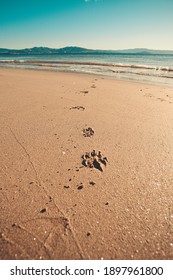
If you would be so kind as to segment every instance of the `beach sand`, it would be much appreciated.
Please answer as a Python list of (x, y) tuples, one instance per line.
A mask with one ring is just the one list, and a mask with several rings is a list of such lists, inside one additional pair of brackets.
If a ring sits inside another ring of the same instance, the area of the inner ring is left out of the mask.
[(171, 87), (130, 82), (79, 74), (40, 71), (8, 69), (0, 69), (0, 253), (0, 259), (173, 259), (173, 91)]

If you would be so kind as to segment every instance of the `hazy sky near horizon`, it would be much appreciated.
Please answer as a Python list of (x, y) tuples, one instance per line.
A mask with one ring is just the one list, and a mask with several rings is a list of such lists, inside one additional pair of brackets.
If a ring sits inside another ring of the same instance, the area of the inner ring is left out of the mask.
[(143, 48), (173, 50), (173, 0), (24, 0), (10, 0), (6, 1), (0, 0), (0, 48), (21, 48), (37, 46), (45, 46), (58, 48), (66, 46), (77, 46), (95, 49), (110, 49)]

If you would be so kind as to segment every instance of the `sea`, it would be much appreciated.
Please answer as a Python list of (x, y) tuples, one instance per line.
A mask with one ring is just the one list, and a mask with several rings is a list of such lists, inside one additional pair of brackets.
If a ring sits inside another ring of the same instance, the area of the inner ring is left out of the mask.
[(126, 54), (114, 53), (92, 54), (88, 53), (82, 54), (66, 54), (39, 54), (35, 55), (31, 54), (25, 55), (18, 55), (0, 54), (0, 67), (8, 67), (13, 68), (43, 70), (62, 72), (73, 72), (91, 74), (99, 75), (103, 77), (107, 77), (115, 79), (124, 80), (128, 80), (152, 83), (157, 84), (161, 84), (173, 86), (173, 54)]

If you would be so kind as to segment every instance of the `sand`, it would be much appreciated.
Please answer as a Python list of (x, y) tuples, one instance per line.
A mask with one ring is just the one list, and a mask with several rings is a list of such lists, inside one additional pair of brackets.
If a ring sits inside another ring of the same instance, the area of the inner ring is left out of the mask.
[(9, 69), (0, 69), (0, 253), (0, 259), (160, 259), (173, 259), (173, 100), (173, 88), (164, 86), (145, 84), (77, 74)]

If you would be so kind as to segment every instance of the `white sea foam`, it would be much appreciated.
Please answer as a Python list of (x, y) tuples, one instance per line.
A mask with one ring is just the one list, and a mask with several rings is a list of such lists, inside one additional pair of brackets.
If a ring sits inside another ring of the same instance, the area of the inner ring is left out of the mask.
[(15, 61), (13, 60), (7, 59), (5, 60), (1, 59), (3, 60), (0, 60), (0, 63), (10, 63)]
[(0, 67), (6, 67), (34, 69), (39, 69), (57, 71), (63, 71), (82, 72), (101, 75), (109, 76), (114, 78), (123, 79), (144, 80), (151, 81), (155, 80), (156, 82), (160, 79), (164, 83), (173, 84), (173, 56), (164, 56), (160, 55), (154, 56), (142, 56), (112, 55), (64, 55), (60, 56), (37, 56), (15, 57), (0, 57)]

